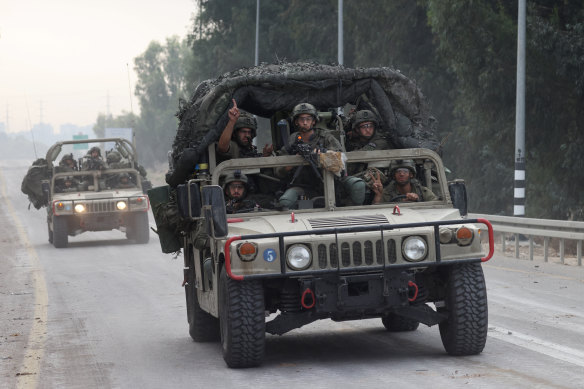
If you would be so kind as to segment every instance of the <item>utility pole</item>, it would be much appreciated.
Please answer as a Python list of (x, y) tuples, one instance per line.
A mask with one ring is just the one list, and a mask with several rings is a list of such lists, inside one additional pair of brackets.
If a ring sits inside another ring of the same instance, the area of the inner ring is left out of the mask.
[(343, 48), (344, 44), (343, 39), (343, 0), (338, 0), (338, 61), (339, 65), (344, 65), (344, 55)]
[(260, 8), (260, 0), (256, 0), (256, 21), (255, 42), (255, 65), (256, 67), (259, 63), (259, 28)]
[(515, 164), (514, 187), (514, 216), (525, 216), (525, 198), (526, 178), (525, 173), (526, 163), (525, 140), (525, 83), (526, 29), (526, 0), (518, 0), (518, 15), (517, 70), (516, 99), (516, 126), (515, 149)]

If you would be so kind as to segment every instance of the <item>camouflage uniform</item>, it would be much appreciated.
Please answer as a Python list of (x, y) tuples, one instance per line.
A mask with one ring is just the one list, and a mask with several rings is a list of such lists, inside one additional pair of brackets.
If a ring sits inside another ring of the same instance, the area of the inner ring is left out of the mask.
[(262, 156), (257, 150), (256, 146), (250, 144), (249, 147), (244, 147), (240, 145), (235, 141), (231, 140), (229, 144), (229, 149), (226, 153), (222, 153), (217, 150), (218, 162), (222, 162), (226, 160), (238, 158), (245, 158), (258, 157)]
[[(429, 201), (438, 200), (438, 197), (429, 189), (425, 187), (420, 184), (413, 178), (410, 182), (412, 192), (417, 194), (421, 200), (419, 201)], [(397, 187), (397, 183), (393, 180), (389, 185), (385, 187), (382, 194), (382, 198), (381, 202), (390, 202), (394, 198), (403, 194), (398, 192)], [(404, 201), (403, 198), (397, 201)]]
[[(295, 205), (299, 196), (306, 195), (309, 197), (321, 196), (324, 190), (323, 184), (316, 176), (310, 167), (304, 166), (300, 175), (294, 180), (294, 184), (299, 184), (287, 189), (285, 193), (280, 197), (280, 204), (285, 207), (290, 208)], [(312, 150), (325, 148), (332, 151), (344, 151), (340, 143), (329, 131), (318, 129), (314, 129), (314, 134), (307, 143)], [(344, 190), (348, 193), (350, 200), (353, 204), (362, 204), (365, 198), (365, 184), (361, 178), (343, 176), (339, 179)], [(282, 177), (290, 173), (285, 170), (285, 167), (276, 168), (276, 175)], [(296, 142), (300, 132), (295, 132), (290, 136), (288, 144), (290, 145)], [(288, 155), (288, 151), (285, 147), (280, 152), (281, 155)], [(291, 173), (295, 172), (295, 168)]]

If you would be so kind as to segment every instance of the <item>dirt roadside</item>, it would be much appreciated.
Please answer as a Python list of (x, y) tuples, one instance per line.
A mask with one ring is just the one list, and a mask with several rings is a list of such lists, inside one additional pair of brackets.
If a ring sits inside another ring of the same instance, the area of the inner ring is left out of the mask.
[(27, 351), (29, 334), (34, 320), (34, 304), (35, 300), (34, 291), (34, 283), (32, 277), (32, 266), (25, 245), (21, 240), (10, 214), (5, 206), (0, 206), (0, 213), (0, 347), (0, 388), (17, 388), (17, 380), (22, 377), (33, 373), (21, 370), (24, 365), (23, 361)]

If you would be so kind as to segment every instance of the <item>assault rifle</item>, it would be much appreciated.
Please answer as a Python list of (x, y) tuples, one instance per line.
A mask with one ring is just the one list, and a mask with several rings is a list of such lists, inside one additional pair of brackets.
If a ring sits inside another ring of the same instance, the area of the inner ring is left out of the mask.
[[(297, 154), (301, 155), (309, 164), (312, 168), (319, 180), (323, 181), (322, 175), (319, 170), (317, 161), (318, 159), (318, 152), (313, 151), (312, 147), (308, 144), (303, 142), (301, 136), (298, 136), (296, 140), (293, 144), (288, 147), (288, 153), (292, 155)], [(289, 185), (291, 186), (299, 175), (304, 165), (300, 165), (296, 170), (292, 179)], [(315, 150), (322, 152), (326, 152), (326, 149), (319, 147)]]

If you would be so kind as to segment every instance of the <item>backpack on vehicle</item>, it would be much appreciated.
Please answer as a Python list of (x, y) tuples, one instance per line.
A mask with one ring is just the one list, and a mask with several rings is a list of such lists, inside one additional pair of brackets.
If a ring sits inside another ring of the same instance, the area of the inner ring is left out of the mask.
[(23, 179), (21, 186), (21, 191), (28, 196), (29, 200), (33, 205), (37, 209), (48, 205), (47, 197), (43, 191), (42, 184), (42, 180), (49, 180), (51, 176), (48, 167), (46, 160), (43, 158), (39, 158), (34, 161), (32, 165)]

